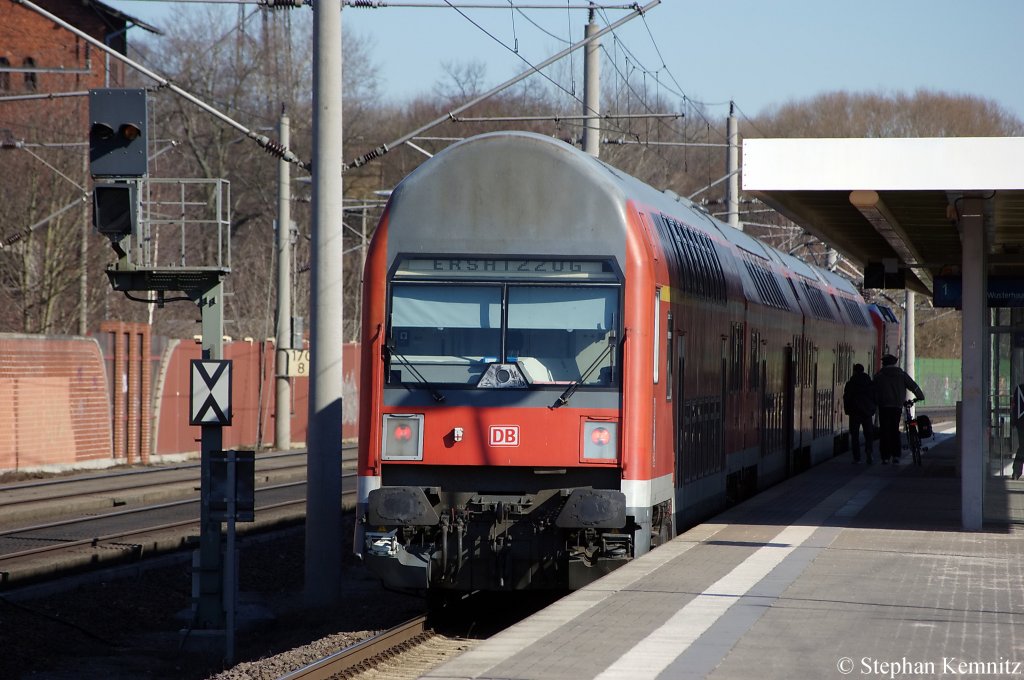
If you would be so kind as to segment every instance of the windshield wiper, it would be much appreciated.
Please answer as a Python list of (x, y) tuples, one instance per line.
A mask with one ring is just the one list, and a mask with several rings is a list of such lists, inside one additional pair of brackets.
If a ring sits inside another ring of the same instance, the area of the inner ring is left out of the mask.
[(616, 345), (616, 337), (613, 330), (609, 335), (607, 347), (602, 352), (578, 379), (574, 381), (566, 389), (558, 398), (552, 408), (557, 408), (568, 403), (580, 385), (590, 377), (596, 369), (612, 351)]
[(418, 381), (422, 385), (427, 388), (431, 396), (436, 402), (440, 403), (445, 401), (445, 397), (430, 383), (406, 357), (396, 351), (393, 339), (389, 338), (385, 344), (385, 350), (391, 358), (396, 358), (401, 364), (405, 366), (408, 370)]

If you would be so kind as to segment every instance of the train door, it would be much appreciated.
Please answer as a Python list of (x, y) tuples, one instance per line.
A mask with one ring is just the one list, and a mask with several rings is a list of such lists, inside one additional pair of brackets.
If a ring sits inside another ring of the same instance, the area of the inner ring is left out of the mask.
[(814, 452), (816, 444), (815, 441), (823, 435), (825, 415), (823, 411), (823, 400), (822, 396), (819, 392), (818, 359), (818, 347), (815, 345), (811, 345), (811, 373), (813, 401), (812, 424), (812, 431), (811, 450), (806, 461), (806, 467), (809, 468), (812, 464), (814, 460)]
[(784, 370), (784, 385), (783, 426), (785, 444), (786, 460), (785, 467), (786, 477), (794, 473), (794, 456), (796, 444), (796, 355), (793, 345), (787, 345), (784, 350), (783, 366)]
[[(727, 440), (727, 426), (729, 413), (727, 413), (729, 400), (729, 366), (730, 346), (729, 342), (730, 336), (723, 334), (721, 342), (721, 354), (720, 395), (719, 402), (721, 411), (718, 426), (718, 436), (723, 443)], [(721, 448), (721, 461), (714, 461), (711, 469), (715, 470), (717, 464), (717, 470), (725, 470), (724, 452), (727, 448), (724, 444)]]
[(687, 430), (685, 401), (686, 397), (684, 376), (686, 364), (685, 351), (685, 335), (678, 333), (675, 339), (675, 353), (677, 370), (673, 373), (676, 384), (674, 391), (675, 396), (674, 419), (676, 424), (675, 431), (675, 469), (676, 507), (684, 507), (683, 501), (678, 490), (682, 489), (687, 476), (691, 471), (686, 469), (685, 443), (686, 441), (685, 434)]
[[(752, 444), (758, 446), (761, 458), (765, 455), (764, 419), (765, 401), (764, 372), (761, 353), (762, 349), (760, 331), (751, 329), (750, 333), (749, 368), (749, 382), (750, 398), (755, 400), (756, 407), (752, 409), (754, 421), (750, 423), (749, 432), (758, 439)], [(748, 444), (744, 440), (744, 448), (748, 448)], [(749, 403), (744, 405), (749, 407)]]

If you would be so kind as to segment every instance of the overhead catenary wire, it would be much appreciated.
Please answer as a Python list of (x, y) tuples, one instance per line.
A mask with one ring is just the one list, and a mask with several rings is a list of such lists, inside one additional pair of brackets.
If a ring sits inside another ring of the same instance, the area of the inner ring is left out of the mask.
[(384, 155), (394, 148), (432, 128), (451, 119), (456, 115), (480, 102), (485, 100), (521, 81), (560, 59), (569, 53), (578, 49), (648, 11), (661, 3), (661, 0), (653, 0), (601, 30), (561, 51), (526, 71), (510, 79), (444, 115), (411, 132), (404, 135), (389, 143), (384, 144), (343, 166), (344, 170), (360, 166)]
[[(576, 95), (575, 88), (575, 80), (571, 84), (571, 89), (564, 86), (557, 82), (541, 70), (546, 64), (536, 66), (527, 59), (515, 48), (511, 47), (495, 35), (486, 29), (461, 10), (468, 6), (464, 4), (457, 4), (449, 0), (444, 0), (445, 4), (443, 7), (454, 9), (465, 19), (480, 31), (506, 49), (514, 54), (521, 60), (532, 68), (540, 75), (549, 81), (557, 88), (561, 90), (574, 99), (577, 103), (582, 104), (586, 107), (585, 103)], [(521, 9), (532, 7), (528, 5), (517, 5), (516, 7), (522, 16), (529, 18)], [(544, 9), (560, 9), (562, 8), (549, 5), (537, 6)], [(636, 4), (622, 6), (621, 9), (638, 9)], [(571, 41), (559, 38), (561, 41), (571, 45)], [(572, 47), (561, 54), (571, 54)], [(619, 133), (627, 134), (627, 131), (619, 129)], [(530, 20), (533, 25), (540, 27), (534, 22)], [(570, 73), (573, 69), (570, 63)], [(638, 11), (646, 11), (646, 9), (641, 9)], [(554, 121), (557, 123), (564, 119)], [(592, 9), (588, 4), (587, 9)], [(549, 35), (553, 35), (545, 31), (543, 31)], [(592, 39), (599, 36), (591, 36)], [(612, 122), (609, 118), (606, 122)], [(491, 4), (490, 8), (495, 8)]]
[[(475, 117), (465, 117), (455, 116), (451, 118), (452, 122), (465, 123), (512, 122), (553, 121), (565, 121), (588, 120), (593, 117), (585, 114), (549, 114), (545, 115), (503, 116)], [(599, 117), (606, 122), (615, 119), (642, 118), (683, 118), (683, 113), (651, 113), (649, 114), (603, 114)]]
[[(513, 5), (510, 0), (508, 5), (489, 3), (424, 2), (391, 2), (387, 0), (343, 0), (342, 5), (347, 7), (358, 8), (433, 8), (480, 9), (506, 9)], [(564, 5), (515, 3), (514, 9), (588, 9), (595, 8), (605, 10), (632, 10), (637, 8), (637, 3), (599, 4), (585, 3), (571, 6), (568, 2)], [(250, 2), (254, 0), (243, 0)]]

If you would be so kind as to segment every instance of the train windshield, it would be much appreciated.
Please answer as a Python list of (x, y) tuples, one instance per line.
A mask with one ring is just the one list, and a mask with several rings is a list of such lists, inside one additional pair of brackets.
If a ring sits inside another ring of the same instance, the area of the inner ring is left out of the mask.
[(608, 351), (616, 333), (619, 304), (618, 286), (495, 284), (394, 284), (392, 288), (388, 383), (436, 385), (475, 385), (490, 365), (496, 362), (518, 362), (532, 384), (569, 384), (577, 381), (590, 386), (611, 386), (615, 381), (616, 352)]

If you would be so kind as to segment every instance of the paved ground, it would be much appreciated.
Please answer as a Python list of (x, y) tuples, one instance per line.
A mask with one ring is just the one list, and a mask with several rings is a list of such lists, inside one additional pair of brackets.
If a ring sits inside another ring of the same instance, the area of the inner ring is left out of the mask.
[[(925, 467), (852, 465), (847, 456), (835, 459), (763, 493), (486, 642), (425, 676), (429, 678), (516, 678), (545, 680), (563, 678), (714, 678), (937, 677), (1024, 677), (1024, 533), (1012, 525), (992, 526), (981, 532), (960, 531), (960, 483), (955, 475), (956, 441), (950, 436), (927, 452)], [(1024, 483), (998, 479), (989, 484), (1011, 504), (1024, 497)]]

